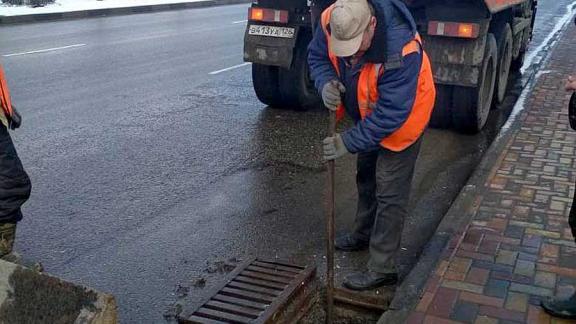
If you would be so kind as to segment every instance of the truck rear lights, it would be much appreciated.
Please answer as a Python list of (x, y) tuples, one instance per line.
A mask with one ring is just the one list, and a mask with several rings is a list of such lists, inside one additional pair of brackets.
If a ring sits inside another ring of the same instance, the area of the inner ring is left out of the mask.
[(284, 10), (279, 10), (262, 8), (258, 8), (254, 7), (255, 8), (249, 8), (249, 12), (248, 16), (251, 21), (273, 22), (280, 23), (288, 23), (288, 11)]
[(428, 24), (428, 35), (441, 36), (453, 37), (468, 38), (477, 38), (479, 34), (480, 25), (475, 23), (444, 22), (436, 21), (430, 21)]

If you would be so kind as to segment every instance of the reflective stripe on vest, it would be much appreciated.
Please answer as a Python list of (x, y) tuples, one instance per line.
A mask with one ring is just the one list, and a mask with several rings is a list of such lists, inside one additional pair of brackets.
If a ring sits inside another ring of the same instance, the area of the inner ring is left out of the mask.
[[(422, 49), (420, 36), (416, 35), (412, 41), (405, 45), (402, 52), (402, 56), (406, 56), (413, 53), (422, 51), (422, 61), (417, 84), (416, 95), (410, 114), (402, 126), (381, 141), (381, 146), (392, 151), (398, 152), (404, 150), (418, 140), (427, 126), (433, 109), (436, 95), (435, 90), (430, 62), (428, 56)], [(384, 73), (383, 64), (365, 63), (362, 68), (359, 78), (357, 92), (359, 110), (362, 120), (371, 114), (378, 101), (379, 96), (378, 89), (378, 83), (379, 77)], [(328, 28), (331, 13), (333, 5), (323, 12), (322, 17), (322, 26), (327, 40), (328, 48), (328, 55), (338, 75), (340, 76), (340, 72), (337, 58), (330, 49), (330, 35)], [(344, 108), (342, 104), (338, 108), (338, 117), (341, 118), (344, 113)]]
[[(1, 65), (0, 66), (0, 102), (1, 110), (3, 111), (4, 115), (3, 117), (7, 117), (12, 116), (12, 106), (9, 92), (7, 83), (4, 72)], [(2, 118), (2, 121), (5, 122), (5, 118)]]

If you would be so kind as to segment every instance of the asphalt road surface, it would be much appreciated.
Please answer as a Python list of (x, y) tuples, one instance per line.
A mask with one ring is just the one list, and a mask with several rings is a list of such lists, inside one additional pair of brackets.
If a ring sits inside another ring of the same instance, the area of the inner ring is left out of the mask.
[[(159, 323), (166, 308), (184, 295), (192, 302), (199, 300), (224, 277), (228, 265), (253, 256), (322, 264), (323, 254), (325, 168), (320, 159), (320, 143), (327, 129), (327, 113), (322, 109), (305, 112), (267, 108), (256, 99), (251, 86), (250, 66), (242, 63), (242, 43), (247, 5), (237, 5), (147, 14), (8, 26), (0, 28), (0, 55), (9, 78), (14, 102), (24, 116), (24, 127), (13, 134), (18, 150), (34, 185), (31, 201), (24, 207), (25, 219), (19, 224), (17, 249), (29, 259), (40, 260), (51, 274), (115, 294), (123, 323)], [(504, 106), (493, 112), (487, 131), (471, 137), (447, 131), (429, 130), (425, 137), (413, 186), (410, 217), (406, 223), (402, 254), (402, 273), (406, 273), (497, 132), (509, 112), (521, 88), (517, 77)], [(350, 156), (337, 163), (337, 228), (344, 231), (352, 223), (355, 208), (354, 157)], [(553, 19), (564, 13), (568, 0), (541, 2), (533, 48), (553, 29)], [(338, 277), (344, 275), (343, 269), (363, 269), (367, 253), (352, 255), (337, 254)]]

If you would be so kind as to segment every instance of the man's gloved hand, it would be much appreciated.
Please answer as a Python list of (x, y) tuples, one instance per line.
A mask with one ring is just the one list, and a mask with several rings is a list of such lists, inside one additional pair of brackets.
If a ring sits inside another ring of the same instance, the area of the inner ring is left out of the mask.
[(12, 105), (12, 109), (13, 113), (12, 116), (8, 117), (8, 125), (9, 129), (14, 130), (20, 127), (22, 122), (22, 118), (21, 116), (14, 105)]
[(566, 91), (576, 91), (576, 77), (570, 76), (569, 75), (566, 81), (565, 87)]
[(322, 90), (322, 97), (324, 104), (328, 109), (332, 111), (336, 111), (341, 102), (341, 94), (346, 92), (346, 90), (343, 84), (337, 80), (328, 81), (324, 86)]
[(349, 153), (340, 135), (337, 134), (333, 137), (328, 137), (323, 140), (323, 156), (325, 160), (334, 160), (343, 156)]

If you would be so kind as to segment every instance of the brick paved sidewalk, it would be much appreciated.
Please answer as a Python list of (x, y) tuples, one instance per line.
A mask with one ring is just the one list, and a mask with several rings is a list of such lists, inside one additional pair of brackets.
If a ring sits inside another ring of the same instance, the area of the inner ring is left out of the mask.
[(477, 197), (472, 221), (460, 236), (453, 238), (434, 273), (428, 280), (427, 287), (418, 306), (409, 318), (408, 323), (568, 323), (569, 321), (554, 319), (545, 314), (539, 305), (541, 300), (549, 296), (570, 294), (576, 285), (576, 247), (567, 222), (576, 180), (576, 133), (569, 128), (567, 114), (569, 95), (562, 89), (567, 75), (576, 72), (576, 29), (571, 23), (554, 50), (547, 67), (526, 99), (526, 110), (520, 115), (521, 125), (514, 133), (491, 173), (481, 195)]

